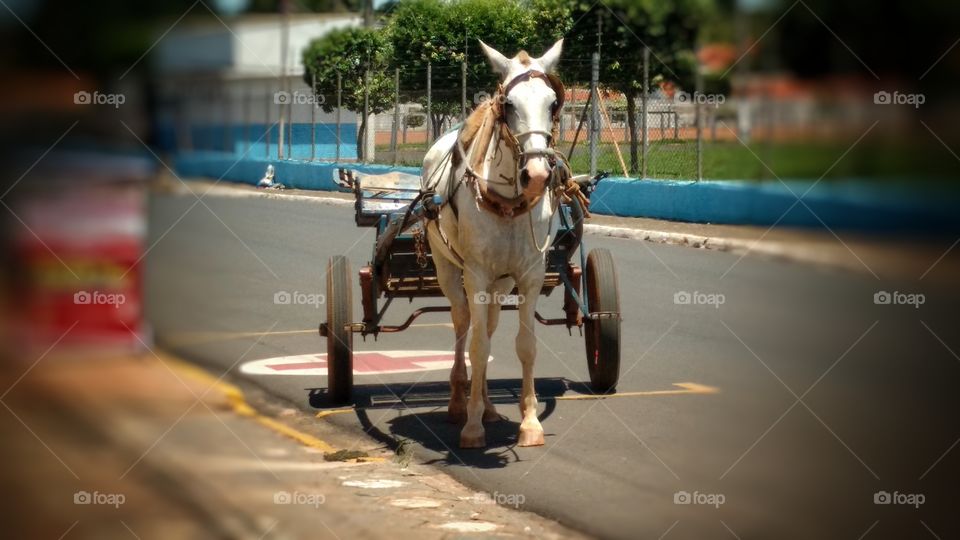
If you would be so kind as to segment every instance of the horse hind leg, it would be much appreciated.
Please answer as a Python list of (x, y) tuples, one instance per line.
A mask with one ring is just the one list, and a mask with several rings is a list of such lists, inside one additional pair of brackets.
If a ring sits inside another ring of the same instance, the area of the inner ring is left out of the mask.
[(485, 409), (484, 392), (486, 385), (486, 371), (490, 349), (490, 340), (487, 330), (488, 306), (480, 297), (489, 291), (492, 281), (474, 272), (469, 272), (463, 276), (470, 308), (470, 355), (471, 359), (470, 382), (470, 391), (467, 407), (467, 421), (460, 434), (460, 448), (481, 448), (485, 446), (485, 431), (482, 420)]

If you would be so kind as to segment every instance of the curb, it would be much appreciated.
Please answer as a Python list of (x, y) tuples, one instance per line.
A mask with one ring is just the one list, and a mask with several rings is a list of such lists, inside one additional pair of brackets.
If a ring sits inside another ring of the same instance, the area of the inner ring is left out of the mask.
[[(743, 255), (749, 253), (768, 256), (790, 261), (844, 268), (849, 267), (834, 263), (827, 257), (818, 254), (816, 250), (802, 250), (791, 248), (788, 243), (782, 242), (723, 237), (713, 237), (687, 233), (584, 223), (585, 232), (600, 236), (719, 251)], [(285, 200), (332, 206), (354, 207), (353, 199), (332, 197), (320, 194), (308, 195), (286, 193), (282, 191), (253, 189), (245, 186), (213, 185), (205, 188), (201, 186), (192, 193), (201, 195), (228, 198), (260, 198), (274, 200)], [(189, 193), (181, 184), (176, 184), (172, 192), (178, 196)]]

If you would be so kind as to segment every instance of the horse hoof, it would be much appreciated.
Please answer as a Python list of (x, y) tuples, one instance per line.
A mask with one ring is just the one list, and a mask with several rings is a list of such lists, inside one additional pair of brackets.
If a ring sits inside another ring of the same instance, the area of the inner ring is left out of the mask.
[(460, 448), (483, 448), (486, 446), (485, 441), (485, 435), (482, 431), (479, 435), (469, 435), (462, 432), (460, 439)]
[(544, 439), (544, 434), (542, 429), (521, 429), (519, 433), (518, 446), (522, 447), (541, 446), (545, 444)]

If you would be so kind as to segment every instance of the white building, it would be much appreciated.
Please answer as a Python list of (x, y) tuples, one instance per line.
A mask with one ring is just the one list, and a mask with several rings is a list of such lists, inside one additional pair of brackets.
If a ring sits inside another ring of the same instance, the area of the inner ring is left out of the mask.
[[(336, 113), (326, 113), (312, 105), (312, 91), (303, 79), (302, 54), (311, 41), (335, 29), (360, 26), (363, 18), (356, 14), (293, 14), (289, 16), (287, 54), (284, 60), (284, 17), (277, 15), (248, 15), (223, 20), (183, 21), (160, 39), (151, 54), (151, 61), (159, 83), (157, 88), (160, 107), (159, 136), (161, 144), (183, 150), (245, 152), (251, 157), (310, 159), (356, 158), (357, 115), (346, 110), (341, 113), (338, 145)], [(282, 150), (278, 147), (281, 121), (284, 127)]]

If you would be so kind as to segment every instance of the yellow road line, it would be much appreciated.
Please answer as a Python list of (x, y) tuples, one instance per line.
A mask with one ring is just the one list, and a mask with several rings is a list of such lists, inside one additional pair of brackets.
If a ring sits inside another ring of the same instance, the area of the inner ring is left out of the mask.
[(670, 395), (703, 394), (714, 394), (720, 392), (719, 388), (690, 382), (675, 383), (672, 384), (680, 389), (668, 390), (626, 392), (619, 392), (614, 394), (598, 395), (583, 394), (559, 396), (553, 399), (560, 400), (589, 400), (628, 397), (640, 397)]
[(312, 435), (300, 431), (274, 419), (261, 414), (247, 403), (242, 392), (238, 387), (217, 378), (208, 372), (194, 365), (168, 357), (164, 360), (173, 368), (187, 376), (204, 384), (211, 385), (224, 394), (233, 411), (238, 415), (250, 418), (264, 426), (280, 434), (291, 438), (304, 445), (321, 451), (325, 453), (331, 453), (337, 451), (334, 447), (322, 440)]

